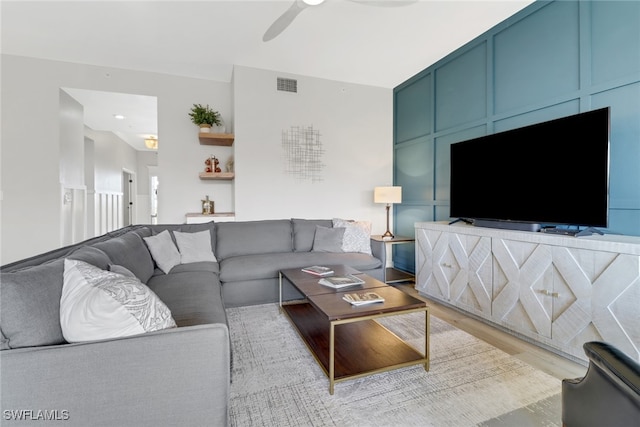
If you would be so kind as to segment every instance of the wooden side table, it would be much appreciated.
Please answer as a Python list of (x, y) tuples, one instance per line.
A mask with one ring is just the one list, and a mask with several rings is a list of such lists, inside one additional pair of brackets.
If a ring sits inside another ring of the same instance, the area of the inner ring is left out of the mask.
[[(395, 283), (407, 281), (416, 279), (414, 275), (408, 272), (391, 267), (385, 267), (383, 275), (383, 281), (388, 284), (391, 283)], [(384, 238), (380, 235), (372, 235), (371, 238), (376, 241), (385, 242), (385, 247), (389, 245), (411, 243), (415, 242), (415, 237), (394, 236), (392, 239)]]

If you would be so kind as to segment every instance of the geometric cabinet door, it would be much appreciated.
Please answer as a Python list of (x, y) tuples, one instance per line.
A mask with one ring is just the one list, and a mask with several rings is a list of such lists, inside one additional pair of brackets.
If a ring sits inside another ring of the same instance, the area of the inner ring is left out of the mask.
[(553, 270), (551, 246), (534, 242), (498, 238), (494, 238), (492, 246), (494, 283), (492, 310), (492, 320), (497, 323), (528, 336), (539, 339), (551, 339), (551, 329), (554, 291), (553, 286)]
[(492, 273), (491, 256), (491, 239), (487, 237), (453, 233), (422, 229), (416, 229), (416, 270), (418, 274), (416, 281), (416, 289), (428, 295), (487, 319), (491, 318)]
[(561, 247), (553, 247), (554, 281), (554, 290), (558, 297), (554, 302), (552, 336), (555, 346), (572, 355), (584, 358), (582, 346), (586, 341), (605, 341), (612, 344), (635, 360), (640, 360), (640, 256), (632, 254), (624, 254), (603, 251)]

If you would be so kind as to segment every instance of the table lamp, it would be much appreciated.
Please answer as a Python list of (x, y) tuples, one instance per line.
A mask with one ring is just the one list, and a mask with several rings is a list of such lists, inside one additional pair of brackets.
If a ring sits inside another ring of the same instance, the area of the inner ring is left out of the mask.
[(386, 225), (387, 223), (386, 232), (382, 236), (383, 239), (391, 239), (395, 236), (391, 233), (389, 223), (389, 211), (392, 203), (401, 203), (402, 199), (402, 188), (399, 186), (388, 186), (384, 187), (375, 187), (374, 192), (374, 203), (386, 203)]

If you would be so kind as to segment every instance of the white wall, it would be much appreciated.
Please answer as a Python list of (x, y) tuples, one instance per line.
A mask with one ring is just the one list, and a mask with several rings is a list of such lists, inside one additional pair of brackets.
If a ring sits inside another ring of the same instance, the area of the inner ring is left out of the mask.
[[(373, 204), (373, 187), (392, 184), (392, 91), (388, 89), (352, 84), (258, 69), (235, 66), (233, 80), (234, 99), (236, 212), (238, 221), (268, 218), (328, 218), (339, 217), (372, 221), (374, 234), (382, 234), (386, 227), (385, 207)], [(320, 158), (325, 167), (320, 174), (321, 182), (298, 178), (286, 171), (286, 155), (282, 145), (283, 131), (288, 132), (292, 126), (312, 127), (320, 131), (320, 142), (324, 151)], [(277, 77), (297, 79), (298, 93), (281, 92), (276, 90)]]
[[(197, 127), (190, 122), (188, 111), (193, 103), (207, 103), (219, 110), (224, 118), (231, 117), (230, 84), (168, 75), (29, 58), (3, 54), (1, 58), (2, 80), (1, 178), (0, 182), (2, 194), (0, 238), (0, 264), (6, 263), (59, 247), (61, 243), (60, 228), (61, 221), (60, 166), (60, 89), (65, 87), (156, 96), (158, 100), (159, 145), (158, 166), (161, 185), (159, 222), (183, 222), (185, 213), (199, 208), (199, 201), (209, 188), (197, 178), (204, 160), (197, 137)], [(95, 180), (96, 188), (111, 188), (115, 181), (108, 177)], [(101, 155), (97, 144), (95, 149), (96, 157)], [(137, 166), (135, 159), (130, 167), (135, 170)]]
[(84, 110), (82, 105), (80, 104), (68, 94), (64, 90), (60, 89), (59, 94), (60, 152), (59, 163), (60, 161), (60, 183), (67, 187), (76, 187), (85, 185), (84, 178), (84, 127), (83, 121)]

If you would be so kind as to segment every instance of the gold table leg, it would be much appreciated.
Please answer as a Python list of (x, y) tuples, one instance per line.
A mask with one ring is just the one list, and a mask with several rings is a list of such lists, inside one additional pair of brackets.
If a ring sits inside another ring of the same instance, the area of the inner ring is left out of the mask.
[(330, 322), (330, 334), (329, 341), (330, 345), (329, 352), (329, 382), (330, 380), (329, 388), (329, 392), (332, 396), (334, 392), (335, 376), (335, 326), (334, 322)]

